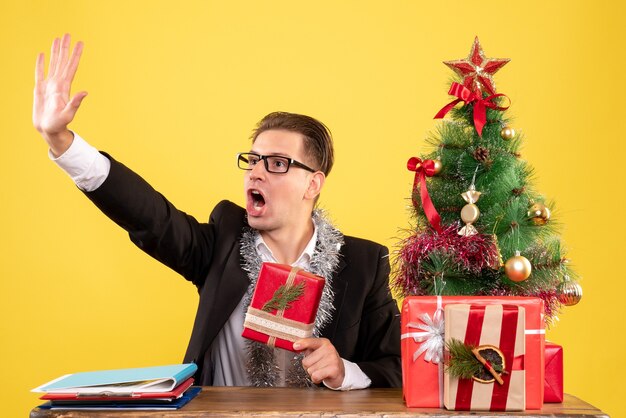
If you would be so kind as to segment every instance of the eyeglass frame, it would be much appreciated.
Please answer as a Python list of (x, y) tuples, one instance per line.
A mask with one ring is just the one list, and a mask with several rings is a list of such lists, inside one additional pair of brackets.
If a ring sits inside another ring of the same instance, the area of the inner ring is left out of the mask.
[[(243, 162), (242, 156), (253, 155), (257, 157), (264, 162), (265, 169), (268, 173), (277, 174), (283, 174), (287, 173), (292, 165), (296, 167), (304, 169), (312, 173), (319, 171), (312, 168), (292, 158), (281, 155), (262, 155), (257, 153), (251, 152), (243, 152), (237, 154), (237, 166), (241, 169), (246, 171), (250, 171), (255, 167), (249, 168), (244, 168), (240, 166), (240, 162)], [(278, 172), (270, 170), (269, 165), (268, 158), (279, 158), (287, 162), (287, 167), (285, 171)]]

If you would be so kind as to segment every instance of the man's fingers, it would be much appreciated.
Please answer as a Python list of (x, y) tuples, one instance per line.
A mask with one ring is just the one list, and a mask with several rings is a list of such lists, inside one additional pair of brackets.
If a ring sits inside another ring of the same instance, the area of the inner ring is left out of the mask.
[(342, 360), (332, 343), (327, 338), (306, 338), (294, 342), (294, 349), (303, 351), (306, 354), (302, 360), (302, 365), (309, 375), (314, 383), (319, 383), (323, 381), (328, 381), (332, 388), (341, 386), (345, 376), (345, 372)]
[(69, 53), (69, 49), (71, 41), (71, 38), (69, 34), (65, 34), (62, 39), (60, 49), (60, 54), (57, 65), (55, 75), (59, 74), (63, 74), (65, 71), (66, 65), (68, 61)]
[(305, 356), (302, 361), (303, 366), (307, 369), (314, 365), (318, 367), (322, 366), (328, 363), (328, 361), (336, 356), (336, 351), (328, 339), (320, 338), (311, 338), (298, 341), (295, 343), (301, 343), (305, 348)]
[(314, 370), (308, 370), (309, 375), (314, 383), (317, 384), (321, 383), (322, 381), (328, 377), (327, 372), (323, 369), (319, 370), (312, 371)]
[(294, 349), (301, 351), (306, 350), (314, 350), (318, 348), (323, 344), (323, 340), (319, 338), (304, 338), (294, 342)]
[(51, 49), (50, 60), (48, 72), (48, 78), (52, 77), (55, 73), (58, 62), (59, 55), (60, 41), (58, 38), (55, 38), (52, 44)]
[(34, 125), (39, 129), (38, 124), (39, 124), (41, 111), (44, 92), (45, 87), (44, 72), (44, 67), (45, 65), (44, 60), (45, 58), (43, 53), (40, 53), (37, 58), (35, 72), (35, 83), (33, 103), (33, 113), (32, 117)]
[(329, 362), (327, 358), (327, 353), (320, 353), (316, 351), (308, 355), (304, 358), (302, 362), (303, 367), (310, 373), (318, 369), (326, 366)]
[(71, 99), (67, 104), (64, 110), (64, 112), (69, 109), (73, 110), (74, 113), (78, 108), (88, 93), (85, 90), (74, 95)]
[(333, 379), (340, 374), (339, 366), (338, 368), (336, 365), (326, 365), (321, 367), (314, 367), (309, 370), (308, 371), (312, 381), (317, 384), (329, 378)]
[(87, 96), (87, 92), (83, 91), (74, 95), (61, 112), (61, 117), (68, 123), (72, 121), (83, 99)]
[(76, 43), (70, 57), (71, 38), (69, 34), (64, 34), (62, 39), (56, 38), (52, 42), (48, 72), (46, 77), (44, 54), (38, 54), (35, 70), (35, 84), (33, 106), (33, 124), (49, 143), (51, 150), (55, 151), (55, 146), (62, 145), (65, 141), (49, 141), (51, 137), (63, 132), (67, 133), (66, 129), (68, 124), (73, 120), (77, 111), (87, 94), (83, 91), (75, 94), (70, 99), (70, 92), (72, 80), (76, 72), (83, 47), (82, 43)]
[(62, 77), (68, 79), (70, 83), (72, 82), (75, 74), (77, 70), (82, 53), (83, 49), (83, 42), (77, 42), (74, 47), (71, 57), (66, 67)]
[(303, 357), (302, 363), (305, 368), (309, 368), (314, 365), (318, 363), (325, 363), (326, 358), (330, 353), (326, 350), (322, 349), (318, 350), (307, 351), (304, 358)]
[(41, 53), (37, 56), (35, 72), (35, 87), (36, 91), (38, 91), (42, 84), (44, 76), (44, 55), (45, 54)]

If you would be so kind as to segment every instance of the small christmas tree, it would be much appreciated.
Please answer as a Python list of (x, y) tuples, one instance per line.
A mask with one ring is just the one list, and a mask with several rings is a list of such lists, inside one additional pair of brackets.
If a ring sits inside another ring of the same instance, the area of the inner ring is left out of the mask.
[(531, 185), (532, 169), (521, 157), (520, 150), (523, 137), (512, 128), (506, 113), (509, 102), (505, 95), (497, 93), (492, 76), (510, 60), (486, 58), (477, 37), (467, 59), (444, 62), (461, 78), (452, 83), (449, 94), (457, 97), (434, 117), (452, 116), (443, 120), (436, 133), (426, 139), (434, 150), (422, 158), (412, 157), (406, 166), (416, 173), (412, 195), (415, 228), (401, 243), (392, 284), (402, 296), (417, 295), (456, 295), (532, 296), (544, 299), (547, 319), (555, 319), (560, 306), (577, 304), (583, 294), (563, 252), (554, 219), (551, 214), (553, 205), (545, 200)]

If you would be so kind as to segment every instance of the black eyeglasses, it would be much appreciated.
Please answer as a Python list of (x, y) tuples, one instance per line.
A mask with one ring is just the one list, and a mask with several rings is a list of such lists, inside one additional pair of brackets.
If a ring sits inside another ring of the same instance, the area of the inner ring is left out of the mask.
[(238, 167), (243, 170), (251, 170), (263, 159), (266, 170), (271, 173), (286, 173), (292, 165), (306, 170), (311, 172), (315, 172), (317, 171), (293, 159), (287, 157), (274, 155), (261, 155), (254, 153), (237, 153), (237, 159)]

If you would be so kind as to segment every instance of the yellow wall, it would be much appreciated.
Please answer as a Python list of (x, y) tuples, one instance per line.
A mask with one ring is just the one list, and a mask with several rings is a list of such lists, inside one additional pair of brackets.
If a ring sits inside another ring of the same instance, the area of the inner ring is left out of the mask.
[(425, 2), (420, 0), (375, 2), (115, 1), (3, 1), (0, 6), (1, 221), (0, 258), (0, 368), (3, 417), (24, 416), (39, 400), (28, 390), (61, 374), (75, 371), (176, 363), (182, 359), (197, 303), (195, 288), (133, 247), (123, 232), (102, 216), (46, 157), (46, 147), (30, 123), (34, 61), (39, 50), (48, 53), (51, 39), (68, 31), (87, 44), (75, 86), (90, 91), (72, 127), (92, 143), (133, 167), (181, 208), (203, 220), (220, 198), (243, 202), (242, 175), (234, 165), (234, 153), (247, 149), (249, 132), (257, 120), (274, 109), (315, 115), (331, 127), (336, 141), (337, 162), (322, 199), (340, 228), (345, 232), (394, 246), (400, 228), (408, 227), (407, 207), (412, 178), (405, 166), (407, 158), (424, 150), (424, 135), (436, 126), (431, 117), (448, 101), (447, 88), (451, 73), (440, 61), (466, 57), (475, 34), (479, 36), (488, 56), (513, 58), (496, 76), (498, 89), (511, 97), (515, 126), (527, 135), (524, 156), (536, 168), (536, 187), (555, 201), (569, 255), (583, 278), (584, 301), (566, 311), (548, 337), (565, 346), (565, 388), (616, 417), (626, 412), (622, 405), (624, 326), (618, 317), (624, 294), (624, 137), (624, 6), (618, 1)]

